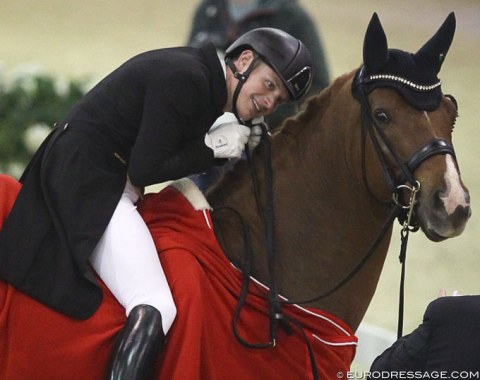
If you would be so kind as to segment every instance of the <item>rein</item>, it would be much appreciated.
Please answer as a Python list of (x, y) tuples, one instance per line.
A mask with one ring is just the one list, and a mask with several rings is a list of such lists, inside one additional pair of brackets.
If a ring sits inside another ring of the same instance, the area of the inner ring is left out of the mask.
[(284, 315), (281, 310), (281, 304), (302, 304), (314, 302), (325, 298), (342, 287), (356, 275), (372, 255), (385, 236), (394, 220), (398, 217), (404, 207), (400, 203), (396, 203), (378, 235), (366, 253), (350, 272), (345, 275), (338, 283), (316, 297), (299, 301), (283, 300), (279, 297), (275, 276), (275, 267), (276, 259), (274, 243), (274, 226), (273, 189), (273, 173), (271, 163), (271, 141), (265, 137), (268, 133), (268, 126), (262, 122), (262, 139), (266, 141), (264, 158), (265, 180), (264, 196), (266, 204), (262, 207), (256, 172), (247, 149), (247, 154), (257, 207), (264, 222), (270, 282), (268, 299), (269, 303), (269, 333), (270, 339), (268, 343), (251, 343), (244, 340), (238, 332), (237, 323), (242, 309), (246, 301), (250, 280), (251, 267), (253, 260), (253, 250), (250, 235), (246, 225), (238, 211), (231, 209), (241, 221), (246, 247), (246, 256), (242, 289), (232, 323), (235, 336), (242, 345), (251, 348), (262, 348), (275, 347), (277, 331), (279, 321), (288, 333), (292, 331), (290, 324), (296, 327), (304, 337), (307, 347), (312, 370), (313, 379), (318, 380), (319, 378), (313, 350), (301, 325), (296, 321)]
[(277, 331), (279, 324), (290, 334), (292, 330), (292, 325), (299, 330), (305, 341), (308, 350), (313, 379), (318, 380), (319, 376), (313, 349), (301, 324), (297, 321), (282, 314), (281, 304), (302, 304), (309, 303), (323, 299), (341, 288), (355, 276), (373, 254), (385, 236), (394, 220), (398, 217), (404, 207), (396, 202), (387, 220), (367, 252), (351, 271), (345, 275), (343, 279), (329, 289), (314, 298), (298, 301), (280, 299), (275, 277), (275, 269), (276, 259), (274, 241), (273, 177), (273, 172), (271, 164), (271, 142), (266, 137), (268, 133), (268, 126), (262, 122), (262, 140), (266, 140), (264, 159), (265, 181), (264, 194), (266, 204), (263, 208), (255, 168), (251, 163), (251, 158), (247, 148), (246, 153), (253, 185), (257, 208), (264, 222), (269, 274), (270, 279), (268, 296), (269, 308), (269, 343), (255, 343), (247, 342), (240, 334), (237, 326), (241, 311), (245, 304), (251, 279), (251, 268), (253, 260), (253, 249), (248, 228), (240, 213), (235, 209), (223, 207), (234, 213), (241, 223), (244, 237), (246, 255), (244, 272), (241, 291), (232, 321), (234, 335), (241, 344), (249, 348), (260, 349), (275, 347), (277, 338)]

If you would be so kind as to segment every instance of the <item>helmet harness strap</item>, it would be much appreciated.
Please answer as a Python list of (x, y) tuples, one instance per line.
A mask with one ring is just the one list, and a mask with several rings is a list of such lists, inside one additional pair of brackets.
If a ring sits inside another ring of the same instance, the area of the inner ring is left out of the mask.
[(255, 54), (251, 63), (247, 69), (243, 73), (239, 73), (233, 61), (229, 57), (225, 61), (226, 63), (231, 70), (234, 76), (238, 81), (237, 85), (234, 92), (232, 100), (232, 111), (236, 118), (242, 123), (246, 122), (240, 118), (237, 111), (237, 102), (238, 96), (243, 85), (246, 81), (253, 70), (258, 57)]

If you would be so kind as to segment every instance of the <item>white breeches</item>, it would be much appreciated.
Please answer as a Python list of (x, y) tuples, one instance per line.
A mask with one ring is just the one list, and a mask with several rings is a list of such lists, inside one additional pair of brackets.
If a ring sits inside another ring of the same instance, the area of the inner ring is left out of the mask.
[(121, 305), (125, 307), (127, 316), (134, 307), (143, 304), (148, 304), (158, 309), (161, 313), (164, 333), (168, 332), (176, 316), (176, 308), (150, 232), (137, 210), (135, 204), (139, 197), (136, 189), (128, 180), (125, 189), (105, 232), (96, 247), (90, 259), (91, 264), (102, 280), (113, 294)]

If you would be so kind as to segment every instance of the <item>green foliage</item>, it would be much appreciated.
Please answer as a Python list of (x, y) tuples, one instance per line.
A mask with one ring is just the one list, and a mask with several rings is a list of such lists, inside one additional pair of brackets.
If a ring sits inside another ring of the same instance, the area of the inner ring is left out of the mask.
[[(47, 133), (53, 128), (54, 124), (62, 119), (71, 107), (86, 91), (87, 80), (73, 80), (66, 82), (60, 82), (50, 75), (39, 73), (22, 75), (8, 83), (0, 80), (0, 172), (8, 173), (16, 177), (31, 158), (35, 149), (41, 142)], [(32, 138), (27, 139), (28, 131), (34, 129), (39, 130), (39, 125), (44, 132), (31, 134), (40, 142), (35, 140), (32, 147)]]

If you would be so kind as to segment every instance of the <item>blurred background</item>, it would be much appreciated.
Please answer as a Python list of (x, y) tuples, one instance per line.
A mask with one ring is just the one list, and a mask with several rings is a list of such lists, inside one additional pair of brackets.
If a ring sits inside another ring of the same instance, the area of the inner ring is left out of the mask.
[[(1, 0), (0, 6), (0, 171), (20, 175), (25, 157), (23, 151), (35, 151), (37, 143), (55, 120), (57, 114), (100, 79), (132, 56), (145, 50), (186, 44), (196, 0), (139, 0), (135, 1), (121, 0)], [(471, 191), (473, 215), (463, 235), (450, 241), (435, 243), (428, 241), (420, 232), (410, 235), (407, 263), (405, 321), (404, 332), (409, 332), (419, 324), (427, 304), (437, 296), (439, 289), (445, 288), (448, 294), (457, 291), (461, 294), (479, 294), (480, 251), (478, 244), (480, 229), (477, 206), (480, 195), (479, 157), (480, 135), (477, 116), (479, 96), (477, 87), (480, 76), (480, 2), (476, 0), (355, 0), (299, 0), (313, 19), (321, 35), (332, 79), (358, 66), (361, 62), (364, 33), (373, 12), (377, 12), (387, 35), (389, 46), (414, 52), (433, 35), (449, 13), (455, 11), (457, 19), (456, 35), (440, 74), (443, 92), (454, 94), (459, 104), (459, 116), (454, 133), (454, 142), (464, 182)], [(359, 352), (353, 368), (367, 369), (373, 353), (363, 353), (372, 334), (384, 337), (383, 344), (394, 338), (397, 320), (400, 267), (398, 261), (400, 230), (396, 225), (389, 254), (375, 296), (367, 313), (364, 326), (359, 332)], [(15, 136), (8, 124), (23, 130), (21, 137)], [(374, 346), (373, 351), (380, 354), (380, 346)]]

